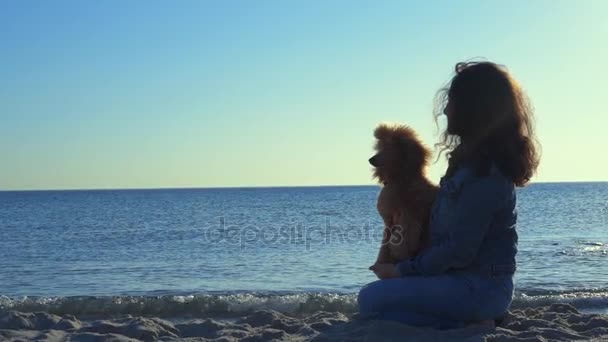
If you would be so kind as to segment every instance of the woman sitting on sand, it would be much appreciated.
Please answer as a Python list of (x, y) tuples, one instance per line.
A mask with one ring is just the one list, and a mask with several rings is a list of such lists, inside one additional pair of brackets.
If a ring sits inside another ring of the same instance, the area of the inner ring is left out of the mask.
[(395, 264), (377, 264), (374, 271), (380, 279), (363, 287), (359, 293), (358, 300), (361, 317), (399, 321), (410, 325), (442, 328), (457, 328), (475, 322), (494, 326), (494, 320), (505, 314), (512, 300), (513, 292), (513, 275), (516, 268), (515, 256), (517, 251), (516, 214), (516, 186), (524, 186), (535, 173), (539, 160), (533, 129), (532, 112), (521, 89), (505, 70), (494, 63), (485, 62), (457, 63), (450, 86), (440, 92), (440, 105), (434, 118), (442, 114), (447, 115), (447, 127), (442, 136), (442, 152), (448, 150), (449, 166), (441, 181), (439, 193), (433, 205), (430, 221), (430, 246), (411, 259)]

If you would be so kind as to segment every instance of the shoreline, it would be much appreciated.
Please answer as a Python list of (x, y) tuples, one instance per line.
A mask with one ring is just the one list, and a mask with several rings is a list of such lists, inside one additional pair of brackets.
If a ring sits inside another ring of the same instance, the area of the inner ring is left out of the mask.
[[(163, 318), (182, 317), (204, 318), (209, 317), (238, 317), (257, 311), (272, 310), (289, 315), (302, 315), (315, 313), (321, 311), (351, 314), (357, 311), (356, 293), (325, 292), (245, 291), (228, 291), (224, 292), (182, 293), (162, 293), (138, 295), (83, 295), (60, 297), (62, 296), (10, 296), (0, 295), (0, 311), (43, 312), (59, 315), (69, 314), (84, 318), (89, 318), (126, 315)], [(517, 290), (509, 309), (514, 310), (528, 308), (536, 308), (558, 303), (571, 305), (583, 313), (594, 314), (608, 314), (608, 289), (589, 289), (580, 291), (566, 291), (560, 292), (550, 291), (527, 294)]]

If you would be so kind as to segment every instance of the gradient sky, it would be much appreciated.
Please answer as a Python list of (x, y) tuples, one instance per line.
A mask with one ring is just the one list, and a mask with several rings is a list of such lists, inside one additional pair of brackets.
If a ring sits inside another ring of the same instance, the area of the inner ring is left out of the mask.
[[(367, 160), (372, 152), (372, 129), (380, 121), (405, 122), (413, 126), (430, 146), (438, 139), (431, 113), (434, 93), (451, 77), (454, 63), (479, 56), (506, 65), (527, 91), (536, 109), (538, 135), (544, 149), (541, 167), (535, 181), (608, 181), (607, 135), (608, 25), (608, 1), (337, 1), (27, 1), (9, 0), (0, 2), (0, 189), (121, 188), (373, 184)], [(429, 174), (436, 182), (446, 167), (444, 161), (433, 165)]]

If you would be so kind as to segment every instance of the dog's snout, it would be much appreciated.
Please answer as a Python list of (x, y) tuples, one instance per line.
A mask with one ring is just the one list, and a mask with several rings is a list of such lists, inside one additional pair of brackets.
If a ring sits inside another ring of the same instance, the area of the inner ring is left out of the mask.
[(372, 157), (368, 160), (371, 165), (375, 167), (378, 167), (378, 156), (376, 155)]

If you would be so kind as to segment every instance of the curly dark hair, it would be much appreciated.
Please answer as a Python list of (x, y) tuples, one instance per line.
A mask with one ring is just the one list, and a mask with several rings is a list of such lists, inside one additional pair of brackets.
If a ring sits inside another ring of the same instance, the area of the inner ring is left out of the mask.
[(434, 116), (436, 121), (443, 113), (448, 117), (447, 126), (441, 135), (440, 142), (435, 145), (440, 151), (439, 155), (445, 152), (448, 159), (448, 169), (445, 176), (450, 176), (461, 163), (468, 162), (476, 166), (478, 171), (488, 170), (488, 166), (494, 163), (502, 173), (518, 186), (525, 186), (534, 174), (539, 164), (539, 145), (534, 133), (533, 109), (522, 89), (503, 67), (491, 62), (462, 62), (455, 65), (455, 74), (447, 86), (439, 90), (436, 99)]

